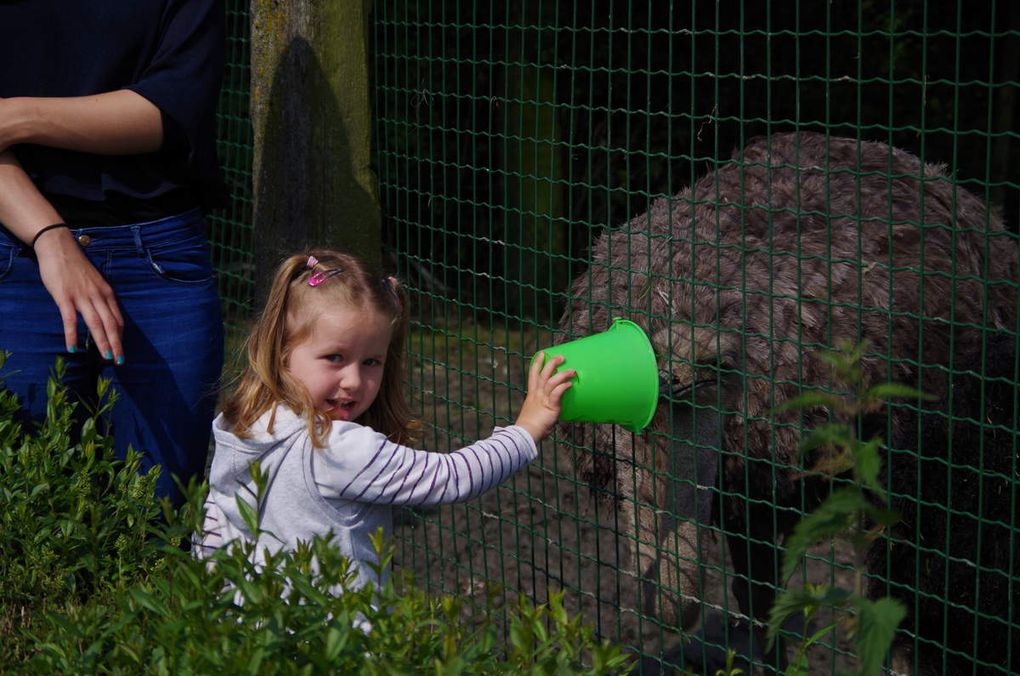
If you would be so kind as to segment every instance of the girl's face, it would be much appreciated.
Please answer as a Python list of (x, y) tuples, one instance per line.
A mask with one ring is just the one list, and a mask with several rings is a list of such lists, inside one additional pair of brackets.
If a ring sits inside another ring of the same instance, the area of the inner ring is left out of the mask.
[(379, 392), (392, 331), (390, 321), (380, 313), (369, 308), (350, 306), (337, 306), (324, 311), (314, 320), (311, 333), (302, 341), (293, 347), (286, 364), (287, 371), (304, 386), (317, 409), (335, 420), (356, 420), (371, 406)]

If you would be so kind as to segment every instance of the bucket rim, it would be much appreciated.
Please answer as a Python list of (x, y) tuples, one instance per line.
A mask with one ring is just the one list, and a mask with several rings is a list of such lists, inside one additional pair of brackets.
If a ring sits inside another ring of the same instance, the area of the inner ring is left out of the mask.
[(639, 325), (631, 320), (620, 317), (613, 317), (609, 330), (615, 330), (619, 328), (636, 329), (643, 339), (639, 348), (649, 360), (652, 366), (650, 372), (649, 391), (655, 394), (650, 398), (647, 414), (638, 419), (641, 424), (621, 424), (621, 426), (635, 433), (640, 433), (651, 421), (657, 411), (659, 400), (658, 366), (655, 353), (646, 331)]

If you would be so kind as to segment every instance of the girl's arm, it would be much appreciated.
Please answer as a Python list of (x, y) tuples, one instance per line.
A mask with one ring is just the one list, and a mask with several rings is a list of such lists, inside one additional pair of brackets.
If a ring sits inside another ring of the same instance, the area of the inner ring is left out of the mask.
[(331, 435), (329, 448), (313, 451), (314, 474), (320, 492), (325, 498), (377, 504), (398, 505), (429, 505), (446, 504), (468, 500), (508, 479), (537, 456), (537, 448), (530, 434), (520, 426), (497, 429), (491, 437), (450, 453), (438, 453), (417, 450), (391, 443), (382, 435), (366, 427), (347, 426), (345, 431)]
[(94, 154), (115, 155), (148, 153), (158, 150), (163, 142), (162, 115), (158, 107), (136, 92), (124, 89), (96, 95), (76, 97), (20, 97), (0, 99), (0, 152), (18, 143), (28, 143)]
[(569, 369), (554, 373), (563, 362), (562, 356), (545, 361), (541, 353), (533, 360), (529, 373), (529, 388), (516, 425), (498, 430), (490, 437), (448, 454), (419, 451), (394, 444), (369, 428), (351, 426), (335, 427), (325, 451), (314, 456), (316, 481), (324, 497), (378, 504), (429, 505), (458, 502), (472, 498), (508, 479), (537, 456), (537, 443), (547, 436), (558, 420), (561, 399), (576, 372)]
[[(55, 228), (41, 234), (34, 246), (43, 283), (59, 309), (63, 323), (67, 349), (77, 344), (77, 315), (81, 314), (100, 353), (121, 362), (123, 358), (121, 339), (123, 320), (112, 289), (85, 256), (67, 228)], [(27, 244), (31, 243), (37, 233), (45, 227), (62, 221), (60, 215), (38, 190), (24, 171), (10, 150), (0, 151), (0, 222), (14, 235)]]

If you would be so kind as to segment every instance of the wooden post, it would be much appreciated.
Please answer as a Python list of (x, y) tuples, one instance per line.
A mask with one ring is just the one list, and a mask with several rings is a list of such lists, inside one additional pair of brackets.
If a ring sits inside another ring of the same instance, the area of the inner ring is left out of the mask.
[(550, 69), (514, 65), (506, 67), (508, 103), (504, 127), (507, 204), (505, 228), (507, 278), (519, 282), (519, 292), (508, 297), (509, 309), (530, 317), (545, 319), (558, 315), (556, 293), (569, 285), (569, 269), (566, 263), (569, 224), (564, 218), (563, 185), (560, 179), (563, 162), (557, 143), (561, 137), (555, 102), (554, 79)]
[(381, 257), (380, 214), (375, 177), (371, 167), (371, 119), (367, 47), (368, 0), (251, 0), (251, 116), (254, 133), (254, 165), (253, 170), (256, 283), (261, 293), (274, 266), (285, 256), (306, 246), (332, 246), (347, 249), (377, 263)]

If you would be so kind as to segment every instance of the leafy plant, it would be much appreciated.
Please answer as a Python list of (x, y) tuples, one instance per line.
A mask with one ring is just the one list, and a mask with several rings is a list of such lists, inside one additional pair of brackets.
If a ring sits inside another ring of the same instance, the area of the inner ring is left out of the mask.
[(785, 543), (782, 578), (790, 581), (810, 547), (819, 542), (841, 540), (848, 542), (853, 550), (853, 587), (849, 589), (826, 585), (807, 585), (802, 589), (787, 588), (780, 594), (770, 613), (768, 637), (770, 651), (784, 621), (798, 613), (803, 613), (807, 627), (823, 608), (833, 609), (838, 619), (801, 641), (797, 657), (787, 674), (807, 674), (807, 652), (841, 623), (853, 639), (861, 674), (873, 674), (879, 671), (906, 610), (899, 602), (890, 598), (868, 599), (862, 591), (866, 552), (884, 530), (898, 521), (900, 517), (888, 507), (888, 497), (880, 481), (882, 438), (876, 437), (865, 441), (858, 438), (855, 425), (863, 415), (877, 412), (892, 398), (929, 398), (913, 388), (897, 384), (881, 384), (866, 388), (860, 365), (865, 346), (860, 345), (818, 355), (832, 366), (834, 382), (848, 387), (848, 395), (819, 392), (805, 393), (781, 405), (777, 410), (801, 410), (820, 407), (830, 410), (832, 422), (817, 426), (802, 442), (798, 451), (803, 455), (817, 451), (817, 461), (808, 473), (833, 479), (849, 476), (849, 481), (842, 481), (815, 510), (802, 517)]
[[(0, 664), (23, 657), (22, 645), (6, 640), (14, 625), (30, 625), (40, 611), (102, 597), (159, 568), (160, 550), (146, 545), (161, 508), (152, 493), (158, 470), (139, 475), (139, 456), (131, 451), (123, 462), (114, 459), (112, 439), (101, 433), (99, 418), (112, 404), (106, 380), (99, 383), (99, 409), (79, 420), (76, 416), (79, 405), (68, 400), (67, 389), (57, 384), (65, 369), (59, 360), (48, 386), (49, 399), (46, 419), (37, 430), (27, 429), (17, 416), (19, 405), (14, 395), (0, 388), (0, 557)], [(0, 353), (0, 368), (7, 358)]]

